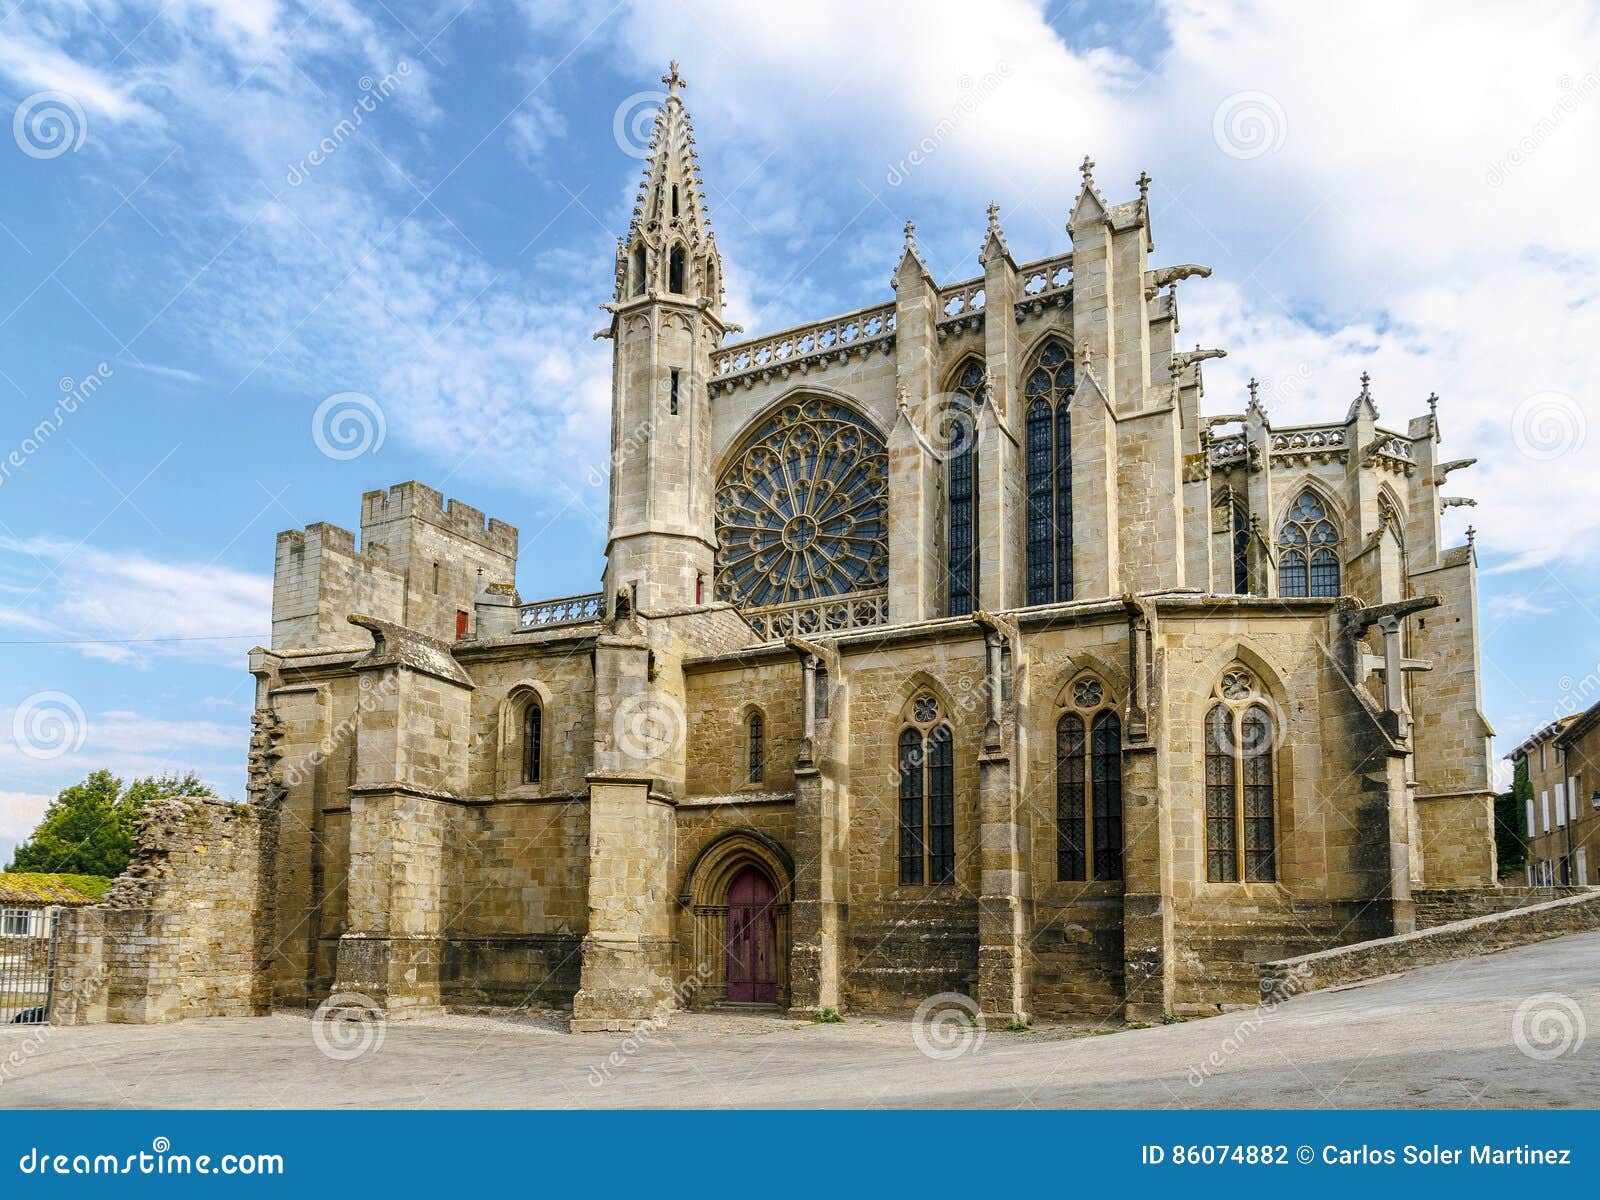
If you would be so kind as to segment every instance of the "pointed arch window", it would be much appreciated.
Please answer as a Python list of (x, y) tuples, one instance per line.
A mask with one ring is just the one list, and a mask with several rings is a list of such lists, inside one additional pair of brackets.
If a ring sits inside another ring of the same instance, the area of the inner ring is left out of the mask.
[(1275, 729), (1273, 717), (1252, 674), (1237, 663), (1225, 671), (1213, 694), (1204, 727), (1205, 784), (1205, 826), (1208, 881), (1216, 882), (1269, 882), (1276, 879), (1275, 830)]
[(932, 695), (920, 695), (913, 703), (909, 722), (901, 731), (898, 742), (899, 796), (898, 879), (902, 886), (952, 883), (955, 876), (953, 737), (950, 725), (942, 719), (938, 702)]
[(1231, 524), (1231, 556), (1234, 593), (1243, 595), (1250, 593), (1250, 546), (1251, 534), (1248, 514), (1243, 505), (1231, 498), (1229, 505)]
[(542, 743), (543, 721), (542, 706), (537, 698), (530, 698), (523, 713), (522, 730), (522, 762), (521, 781), (526, 784), (535, 784), (542, 781)]
[(1279, 595), (1286, 597), (1336, 597), (1340, 595), (1339, 533), (1318, 494), (1307, 487), (1294, 501), (1278, 535), (1279, 561)]
[(684, 249), (681, 245), (673, 245), (669, 257), (668, 288), (669, 292), (680, 295), (685, 293), (685, 269), (686, 261)]
[(1073, 593), (1073, 520), (1070, 416), (1069, 407), (1074, 389), (1074, 363), (1064, 344), (1053, 338), (1042, 347), (1025, 375), (1024, 396), (1026, 407), (1026, 494), (1027, 604), (1032, 605), (1071, 600)]
[(947, 537), (947, 614), (952, 616), (965, 615), (976, 608), (980, 560), (978, 521), (979, 482), (976, 449), (977, 417), (985, 384), (984, 366), (978, 358), (967, 358), (956, 371), (948, 411), (938, 415), (944, 426), (936, 432), (947, 449), (946, 471)]
[(1058, 719), (1056, 736), (1057, 836), (1057, 878), (1061, 881), (1106, 881), (1122, 879), (1122, 834), (1121, 722), (1100, 681), (1088, 676), (1073, 683), (1070, 708)]
[(763, 782), (765, 774), (765, 738), (764, 715), (757, 710), (749, 715), (747, 723), (747, 779), (750, 784), (759, 784)]

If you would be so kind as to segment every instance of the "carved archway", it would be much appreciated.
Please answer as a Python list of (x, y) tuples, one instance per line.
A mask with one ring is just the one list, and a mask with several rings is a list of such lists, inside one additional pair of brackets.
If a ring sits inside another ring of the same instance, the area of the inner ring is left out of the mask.
[(760, 871), (773, 886), (773, 909), (776, 925), (777, 1005), (785, 1008), (789, 1002), (790, 911), (793, 898), (793, 862), (786, 849), (770, 838), (750, 828), (726, 832), (702, 849), (689, 869), (680, 903), (687, 909), (691, 925), (692, 944), (688, 962), (693, 990), (686, 998), (686, 1006), (698, 1008), (716, 1005), (727, 1001), (728, 891), (738, 878), (751, 868)]

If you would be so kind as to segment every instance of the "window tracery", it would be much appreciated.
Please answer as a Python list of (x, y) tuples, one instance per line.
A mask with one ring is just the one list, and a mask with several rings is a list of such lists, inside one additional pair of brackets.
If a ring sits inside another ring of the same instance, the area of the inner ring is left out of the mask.
[(723, 473), (716, 496), (718, 547), (716, 585), (718, 598), (744, 606), (757, 607), (820, 598), (883, 585), (887, 582), (887, 454), (883, 441), (866, 421), (841, 405), (819, 398), (787, 404), (761, 422)]

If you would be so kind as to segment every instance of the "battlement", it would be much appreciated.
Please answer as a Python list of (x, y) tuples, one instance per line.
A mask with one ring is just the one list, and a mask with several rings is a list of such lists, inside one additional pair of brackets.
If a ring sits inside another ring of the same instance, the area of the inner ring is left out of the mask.
[(362, 498), (361, 526), (365, 540), (375, 528), (408, 518), (414, 518), (468, 540), (488, 551), (514, 559), (517, 553), (518, 529), (498, 519), (488, 517), (480, 510), (455, 499), (446, 499), (440, 492), (417, 481), (408, 481), (394, 486), (365, 493)]

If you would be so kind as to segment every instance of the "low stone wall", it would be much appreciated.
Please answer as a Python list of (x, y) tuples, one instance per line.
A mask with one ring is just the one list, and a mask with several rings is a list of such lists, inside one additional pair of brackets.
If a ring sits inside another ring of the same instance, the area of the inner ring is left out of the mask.
[(1579, 886), (1561, 887), (1519, 887), (1420, 889), (1412, 891), (1417, 928), (1422, 929), (1534, 905), (1562, 897), (1584, 893), (1587, 889)]
[(1600, 929), (1600, 889), (1582, 889), (1582, 893), (1413, 932), (1262, 964), (1259, 972), (1262, 997), (1280, 999), (1290, 995), (1363, 981), (1410, 969), (1498, 951), (1566, 935)]
[(204, 797), (153, 802), (141, 817), (133, 859), (100, 904), (64, 913), (57, 959), (56, 1001), (51, 1020), (58, 1024), (158, 1023), (192, 1017), (262, 1015), (270, 1011), (269, 943), (266, 873), (270, 868), (276, 823), (255, 806)]

